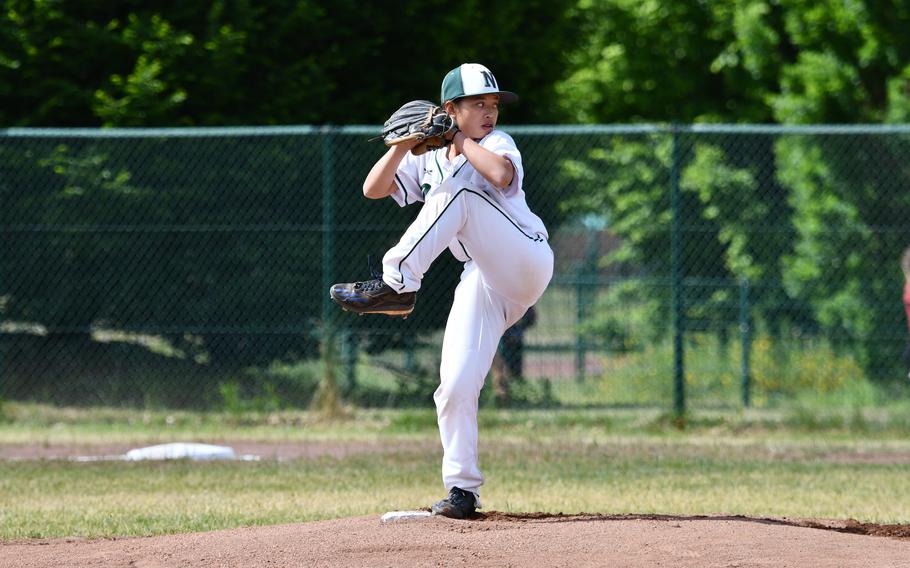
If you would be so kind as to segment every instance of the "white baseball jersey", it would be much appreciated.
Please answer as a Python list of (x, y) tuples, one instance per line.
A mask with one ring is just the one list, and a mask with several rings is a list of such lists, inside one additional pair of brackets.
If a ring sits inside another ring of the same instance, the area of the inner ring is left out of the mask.
[[(511, 184), (506, 188), (496, 188), (471, 165), (462, 153), (451, 162), (446, 159), (447, 147), (416, 156), (409, 152), (400, 164), (395, 177), (397, 189), (391, 196), (401, 207), (418, 202), (423, 202), (427, 193), (433, 190), (450, 177), (465, 181), (467, 185), (480, 189), (493, 199), (523, 231), (531, 235), (540, 235), (544, 240), (549, 237), (542, 220), (529, 209), (523, 187), (524, 173), (521, 155), (511, 136), (499, 130), (494, 130), (478, 142), (482, 147), (511, 160), (515, 170)], [(458, 260), (464, 262), (468, 259), (462, 246), (454, 240), (448, 248)]]

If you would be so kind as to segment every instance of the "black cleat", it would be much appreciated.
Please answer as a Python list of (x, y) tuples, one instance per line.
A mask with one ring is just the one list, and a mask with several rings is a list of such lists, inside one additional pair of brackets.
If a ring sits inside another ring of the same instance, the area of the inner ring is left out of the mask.
[(361, 314), (384, 314), (406, 318), (413, 311), (416, 301), (416, 292), (397, 293), (381, 279), (382, 275), (372, 268), (372, 261), (370, 264), (371, 280), (351, 283), (341, 283), (333, 285), (330, 289), (330, 297), (345, 310)]
[(431, 508), (432, 514), (458, 519), (465, 519), (474, 516), (476, 508), (476, 500), (475, 495), (471, 492), (463, 490), (457, 487), (453, 487), (450, 491), (448, 497), (434, 504)]

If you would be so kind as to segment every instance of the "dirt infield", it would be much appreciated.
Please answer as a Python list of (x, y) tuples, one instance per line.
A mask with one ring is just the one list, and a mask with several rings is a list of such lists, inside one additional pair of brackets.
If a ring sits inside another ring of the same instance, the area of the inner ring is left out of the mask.
[[(436, 449), (439, 443), (435, 440), (424, 442), (391, 442), (380, 444), (372, 442), (307, 441), (271, 442), (227, 441), (215, 440), (217, 444), (230, 446), (238, 456), (251, 455), (266, 459), (282, 460), (303, 459), (311, 459), (323, 457), (342, 458), (365, 454), (391, 454), (405, 450), (413, 451), (425, 449), (429, 451)], [(66, 460), (76, 458), (120, 458), (131, 449), (151, 444), (61, 444), (0, 444), (0, 460)]]
[[(387, 442), (318, 440), (277, 442), (221, 440), (209, 440), (205, 442), (229, 446), (239, 455), (254, 455), (266, 460), (282, 460), (311, 459), (324, 457), (341, 458), (367, 454), (393, 454), (404, 451), (434, 452), (440, 446), (436, 439), (422, 441), (405, 441)], [(723, 447), (724, 456), (730, 456), (732, 452), (738, 452), (749, 457), (778, 461), (783, 459), (800, 460), (810, 460), (841, 464), (859, 464), (910, 465), (910, 450), (862, 450), (795, 448), (784, 451), (777, 448), (769, 449), (760, 445), (744, 445), (735, 448)], [(57, 460), (117, 458), (123, 456), (127, 451), (145, 444), (45, 444), (23, 443), (19, 444), (0, 444), (0, 460)], [(682, 455), (691, 456), (692, 449), (688, 446), (674, 447), (660, 444), (651, 450), (639, 448), (631, 449), (620, 444), (600, 444), (601, 449), (608, 447), (611, 455), (640, 455), (644, 452), (658, 452), (661, 456)], [(711, 447), (703, 447), (698, 450), (704, 453), (712, 452)]]
[(910, 565), (910, 525), (874, 525), (848, 521), (730, 517), (623, 515), (558, 515), (536, 514), (513, 515), (493, 512), (467, 522), (434, 517), (381, 524), (378, 516), (156, 537), (91, 540), (72, 539), (24, 540), (0, 543), (0, 568), (77, 567), (240, 567), (455, 566), (481, 567), (594, 566), (755, 567), (761, 566), (828, 567), (856, 566), (893, 567)]

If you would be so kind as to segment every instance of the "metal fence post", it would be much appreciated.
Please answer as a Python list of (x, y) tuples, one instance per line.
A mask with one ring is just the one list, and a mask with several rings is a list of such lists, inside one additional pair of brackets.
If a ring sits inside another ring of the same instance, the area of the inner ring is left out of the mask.
[(584, 276), (585, 272), (583, 266), (579, 266), (576, 272), (576, 313), (575, 364), (576, 380), (581, 381), (585, 381), (585, 367), (586, 351), (585, 340), (581, 331), (580, 327), (584, 319), (585, 312), (584, 307)]
[(741, 364), (742, 398), (744, 407), (749, 407), (751, 403), (751, 378), (750, 361), (751, 339), (751, 328), (749, 318), (749, 281), (747, 277), (740, 280), (740, 296), (739, 323), (741, 339)]
[(415, 354), (415, 338), (414, 334), (410, 333), (405, 336), (405, 359), (404, 368), (407, 373), (413, 373), (417, 370), (417, 366)]
[(684, 416), (686, 408), (684, 372), (684, 306), (682, 258), (682, 207), (680, 189), (680, 126), (675, 124), (671, 126), (672, 142), (670, 177), (671, 205), (672, 213), (671, 240), (671, 272), (673, 327), (674, 381), (674, 410), (677, 416)]
[[(577, 273), (576, 302), (576, 313), (577, 323), (581, 324), (590, 310), (591, 305), (596, 301), (597, 279), (597, 268), (599, 249), (598, 231), (600, 227), (598, 223), (591, 221), (586, 221), (587, 235), (584, 261), (579, 268)], [(587, 336), (577, 329), (576, 334), (576, 355), (575, 359), (576, 377), (580, 382), (586, 379), (586, 361), (588, 345)]]
[(356, 369), (357, 357), (357, 336), (349, 329), (346, 328), (341, 331), (342, 351), (341, 357), (344, 362), (345, 372), (345, 383), (343, 391), (345, 395), (349, 395), (356, 390), (357, 384), (357, 373)]
[[(322, 186), (322, 273), (323, 277), (321, 290), (327, 291), (333, 283), (334, 271), (333, 255), (334, 243), (334, 209), (333, 190), (334, 183), (333, 146), (334, 128), (330, 126), (325, 126), (320, 131), (323, 137), (322, 144), (322, 169), (323, 173)], [(322, 293), (322, 324), (327, 328), (332, 323), (334, 312), (328, 293)]]

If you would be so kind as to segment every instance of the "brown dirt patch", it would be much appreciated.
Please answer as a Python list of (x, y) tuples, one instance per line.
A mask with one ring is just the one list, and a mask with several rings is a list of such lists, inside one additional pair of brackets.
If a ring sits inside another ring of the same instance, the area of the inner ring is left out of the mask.
[[(808, 462), (813, 461), (839, 464), (910, 465), (910, 451), (899, 449), (836, 448), (832, 449), (795, 447), (782, 450), (766, 447), (760, 444), (741, 447), (677, 444), (657, 442), (632, 445), (608, 443), (593, 445), (588, 451), (620, 456), (668, 457), (695, 455), (710, 458)], [(362, 455), (432, 452), (440, 450), (438, 441), (434, 439), (424, 440), (395, 441), (378, 443), (374, 441), (258, 441), (204, 440), (204, 442), (232, 447), (238, 455), (254, 455), (266, 460), (314, 459), (324, 457), (341, 458)], [(0, 460), (69, 459), (80, 457), (115, 458), (134, 448), (153, 444), (32, 444), (0, 444)]]
[[(422, 442), (418, 441), (378, 443), (369, 441), (301, 441), (279, 442), (235, 441), (222, 441), (205, 439), (205, 443), (230, 446), (238, 456), (249, 455), (258, 456), (263, 459), (312, 459), (324, 457), (341, 458), (365, 454), (392, 454), (402, 452), (429, 451), (438, 448), (438, 442)], [(156, 443), (140, 444), (104, 444), (82, 445), (60, 444), (0, 444), (0, 459), (24, 460), (57, 459), (70, 459), (80, 457), (113, 457), (122, 456), (132, 448), (155, 445)]]
[(910, 452), (904, 451), (840, 451), (821, 454), (818, 459), (831, 463), (842, 464), (885, 465), (906, 465), (910, 464)]
[(443, 566), (649, 566), (710, 567), (806, 566), (823, 567), (860, 566), (889, 567), (906, 566), (910, 557), (910, 525), (877, 525), (848, 521), (707, 516), (514, 514), (489, 512), (474, 520), (458, 521), (437, 517), (380, 524), (378, 516), (156, 537), (93, 540), (64, 539), (0, 542), (0, 567), (32, 568), (66, 566), (204, 567), (291, 566)]

